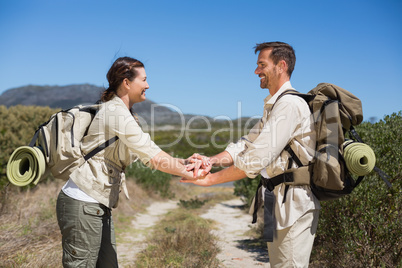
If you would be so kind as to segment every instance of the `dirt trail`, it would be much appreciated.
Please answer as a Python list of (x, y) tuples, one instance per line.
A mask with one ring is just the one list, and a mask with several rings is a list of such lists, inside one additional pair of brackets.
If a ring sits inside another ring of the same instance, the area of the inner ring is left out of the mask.
[(131, 223), (133, 231), (130, 236), (124, 236), (124, 243), (117, 243), (117, 249), (119, 264), (120, 267), (134, 267), (135, 260), (136, 254), (145, 248), (146, 244), (143, 243), (146, 237), (146, 235), (150, 230), (154, 226), (161, 216), (174, 209), (177, 208), (177, 201), (164, 201), (162, 202), (155, 202), (150, 205), (144, 213), (138, 213), (135, 220)]
[(244, 233), (252, 228), (251, 223), (252, 218), (241, 209), (243, 206), (243, 202), (238, 198), (235, 199), (219, 203), (210, 209), (206, 213), (200, 216), (207, 219), (211, 219), (217, 222), (216, 230), (214, 230), (214, 234), (221, 239), (219, 245), (222, 251), (217, 257), (222, 263), (224, 267), (252, 267), (256, 266), (269, 268), (268, 257), (266, 248), (261, 248), (257, 246), (252, 246), (253, 241), (249, 237), (244, 235)]
[[(244, 233), (251, 228), (251, 215), (245, 214), (242, 208), (243, 204), (239, 197), (235, 199), (219, 203), (207, 211), (202, 217), (216, 221), (216, 230), (213, 231), (216, 236), (220, 238), (219, 245), (222, 251), (217, 257), (222, 263), (222, 267), (265, 267), (269, 268), (268, 258), (266, 248), (252, 246), (253, 241), (248, 236), (244, 236)], [(143, 242), (146, 234), (150, 231), (152, 227), (159, 219), (162, 216), (171, 210), (177, 208), (177, 201), (167, 201), (163, 202), (156, 202), (147, 208), (146, 212), (137, 215), (136, 219), (132, 221), (132, 236), (124, 238), (124, 242), (118, 243), (117, 248), (119, 263), (121, 267), (134, 267), (135, 256), (146, 246)]]

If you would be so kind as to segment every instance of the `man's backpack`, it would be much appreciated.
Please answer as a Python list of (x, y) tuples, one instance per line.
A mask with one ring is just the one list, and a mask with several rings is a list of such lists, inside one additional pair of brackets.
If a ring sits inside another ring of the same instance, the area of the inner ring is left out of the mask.
[[(314, 159), (312, 163), (303, 163), (297, 156), (292, 148), (292, 142), (285, 147), (291, 156), (289, 160), (289, 168), (294, 160), (299, 167), (295, 170), (290, 169), (285, 173), (264, 181), (263, 185), (272, 190), (277, 185), (284, 183), (287, 185), (310, 185), (312, 191), (317, 198), (322, 201), (336, 199), (351, 193), (356, 186), (361, 182), (364, 176), (359, 176), (356, 182), (352, 177), (343, 156), (344, 154), (345, 134), (349, 131), (349, 136), (358, 142), (364, 143), (353, 127), (361, 123), (363, 119), (361, 100), (348, 91), (335, 85), (327, 83), (321, 83), (305, 95), (292, 90), (285, 91), (278, 99), (286, 94), (290, 94), (298, 96), (304, 99), (307, 103), (313, 116), (316, 133), (316, 148), (314, 154)], [(375, 167), (374, 168), (390, 188), (391, 185), (384, 174), (379, 168)]]
[(31, 147), (37, 146), (43, 152), (46, 164), (46, 170), (51, 172), (54, 177), (58, 179), (67, 180), (72, 172), (90, 158), (116, 141), (119, 138), (116, 136), (99, 145), (89, 153), (83, 156), (81, 149), (81, 142), (84, 136), (86, 136), (89, 128), (95, 115), (100, 107), (100, 103), (86, 106), (79, 105), (66, 110), (59, 111), (51, 116), (49, 120), (38, 127), (29, 145)]

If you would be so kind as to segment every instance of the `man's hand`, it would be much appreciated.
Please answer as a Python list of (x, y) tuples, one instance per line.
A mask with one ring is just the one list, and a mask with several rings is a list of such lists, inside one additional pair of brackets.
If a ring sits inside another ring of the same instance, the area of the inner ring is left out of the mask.
[(193, 177), (199, 179), (197, 178), (203, 177), (210, 173), (212, 166), (211, 162), (209, 157), (203, 156), (197, 153), (195, 153), (185, 161), (189, 164), (186, 165), (186, 170), (189, 171), (193, 170)]
[(183, 178), (179, 181), (181, 182), (186, 183), (192, 183), (196, 185), (203, 186), (210, 186), (215, 184), (211, 179), (211, 174), (210, 172), (207, 176), (198, 178), (198, 179), (193, 180), (185, 178)]
[(243, 178), (248, 177), (247, 176), (244, 171), (243, 171), (233, 165), (232, 166), (214, 173), (208, 173), (205, 177), (201, 177), (196, 179), (190, 178), (182, 178), (180, 182), (187, 183), (192, 183), (201, 186), (208, 186), (215, 185), (228, 182), (239, 180)]

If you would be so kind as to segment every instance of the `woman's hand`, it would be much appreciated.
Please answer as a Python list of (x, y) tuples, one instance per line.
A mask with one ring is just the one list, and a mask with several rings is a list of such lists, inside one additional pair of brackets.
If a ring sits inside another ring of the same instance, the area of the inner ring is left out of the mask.
[(196, 179), (193, 179), (181, 178), (180, 182), (187, 183), (192, 183), (196, 185), (203, 186), (210, 186), (215, 184), (211, 178), (212, 174), (210, 172), (208, 175), (204, 177), (200, 177)]
[(211, 162), (209, 157), (204, 156), (197, 153), (195, 153), (185, 161), (187, 162), (186, 169), (188, 171), (193, 171), (193, 177), (199, 179), (197, 178), (203, 177), (210, 173), (212, 166)]

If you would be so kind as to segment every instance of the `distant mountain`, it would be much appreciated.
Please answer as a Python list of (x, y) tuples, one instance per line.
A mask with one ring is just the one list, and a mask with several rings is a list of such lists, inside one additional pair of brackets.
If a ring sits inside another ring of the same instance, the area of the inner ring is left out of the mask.
[[(17, 105), (36, 106), (48, 106), (52, 108), (57, 108), (66, 109), (79, 104), (84, 104), (95, 103), (99, 98), (104, 89), (104, 88), (88, 84), (80, 84), (78, 85), (56, 86), (43, 86), (31, 85), (10, 89), (4, 92), (0, 96), (0, 105), (4, 105), (8, 107)], [(134, 112), (137, 113), (141, 121), (144, 120), (149, 126), (151, 123), (151, 117), (154, 117), (154, 124), (160, 125), (173, 124), (180, 124), (183, 117), (186, 121), (193, 116), (191, 115), (185, 115), (181, 116), (177, 112), (149, 100), (133, 105)]]
[(81, 85), (55, 86), (43, 86), (31, 85), (10, 89), (4, 92), (0, 97), (0, 105), (11, 106), (19, 105), (48, 106), (52, 108), (58, 108), (65, 109), (78, 104), (87, 103), (93, 103), (98, 100), (103, 89), (94, 85), (85, 84)]

